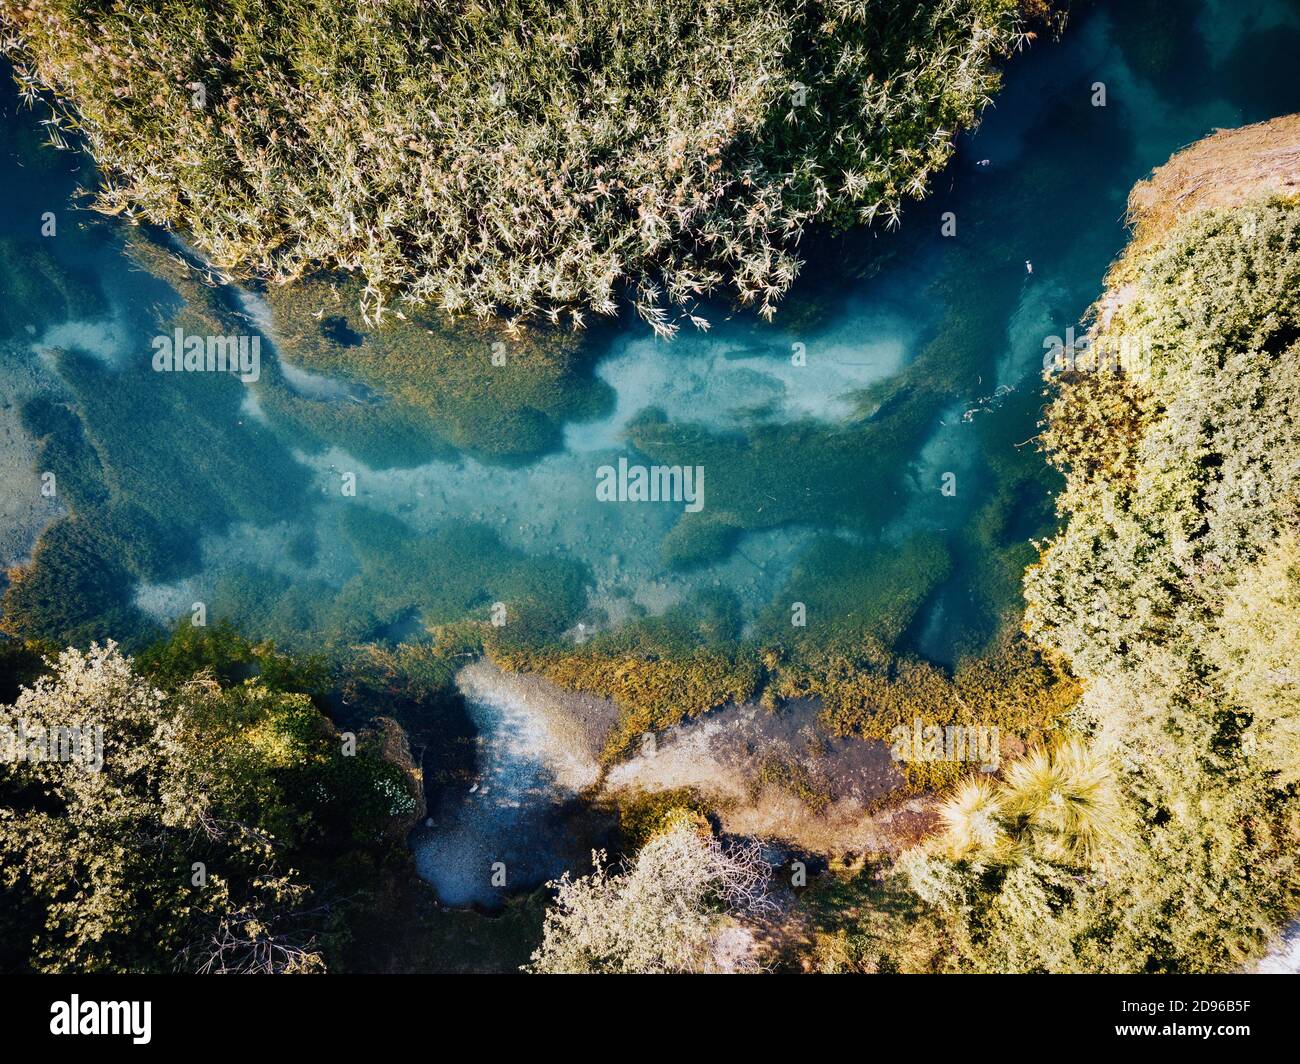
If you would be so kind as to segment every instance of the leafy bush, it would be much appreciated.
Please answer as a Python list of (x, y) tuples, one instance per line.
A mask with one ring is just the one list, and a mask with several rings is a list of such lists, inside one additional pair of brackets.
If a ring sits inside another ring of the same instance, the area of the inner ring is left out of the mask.
[(770, 869), (754, 844), (724, 844), (694, 817), (686, 813), (664, 831), (649, 841), (624, 871), (611, 873), (598, 853), (594, 873), (574, 880), (567, 873), (553, 885), (558, 890), (555, 904), (547, 911), (542, 945), (534, 954), (529, 970), (539, 973), (670, 973), (756, 970), (753, 939), (736, 920), (762, 909)]
[[(1293, 669), (1300, 578), (1295, 534), (1300, 518), (1300, 202), (1256, 197), (1227, 210), (1207, 207), (1157, 229), (1139, 224), (1139, 239), (1110, 274), (1110, 294), (1100, 307), (1094, 342), (1131, 355), (1118, 370), (1066, 373), (1048, 413), (1044, 445), (1067, 479), (1058, 506), (1068, 521), (1026, 576), (1027, 625), (1041, 644), (1064, 655), (1084, 687), (1072, 723), (1090, 733), (1090, 754), (1079, 753), (1063, 773), (1045, 752), (1012, 767), (1004, 784), (969, 783), (948, 802), (949, 837), (908, 854), (900, 864), (918, 895), (944, 917), (956, 966), (991, 971), (1228, 971), (1262, 950), (1300, 902), (1300, 795), (1296, 787), (1300, 681)], [(1112, 765), (1114, 804), (1092, 802), (1102, 777), (1082, 768), (1087, 757)], [(1069, 776), (1080, 779), (1059, 802), (1043, 805), (1042, 793)], [(1159, 171), (1152, 185), (1179, 203), (1181, 198)]]
[[(7, 735), (80, 728), (83, 741), (100, 727), (102, 765), (92, 772), (84, 761), (8, 757), (0, 766), (0, 961), (5, 970), (134, 972), (171, 971), (317, 971), (346, 941), (346, 919), (376, 886), (375, 874), (402, 846), (386, 834), (394, 824), (409, 824), (416, 800), (402, 770), (364, 744), (348, 758), (331, 724), (304, 695), (285, 693), (254, 681), (224, 687), (206, 675), (163, 689), (148, 681), (112, 646), (67, 651), (11, 705), (0, 705), (0, 723)], [(174, 665), (185, 651), (174, 643), (172, 652), (153, 660)]]

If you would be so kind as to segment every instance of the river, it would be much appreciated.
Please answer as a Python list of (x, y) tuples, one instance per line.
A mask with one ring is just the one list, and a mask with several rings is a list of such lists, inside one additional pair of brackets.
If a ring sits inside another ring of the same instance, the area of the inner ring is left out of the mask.
[[(265, 340), (259, 381), (151, 371), (151, 338), (183, 302), (177, 291), (126, 256), (123, 225), (68, 208), (74, 186), (95, 180), (84, 157), (37, 148), (41, 127), (5, 88), (0, 153), (7, 195), (0, 205), (0, 410), (5, 566), (27, 559), (42, 531), (69, 508), (101, 506), (114, 516), (101, 560), (122, 586), (120, 600), (70, 598), (48, 634), (65, 639), (129, 635), (188, 616), (195, 605), (297, 649), (426, 638), (426, 626), (488, 616), (498, 602), (525, 601), (554, 637), (575, 640), (676, 609), (718, 615), (735, 639), (787, 622), (792, 602), (831, 609), (844, 569), (817, 569), (830, 556), (864, 586), (897, 577), (898, 558), (919, 558), (905, 618), (887, 631), (893, 646), (945, 665), (983, 646), (1016, 601), (1030, 538), (1050, 529), (1053, 479), (1027, 442), (1037, 433), (1044, 347), (1080, 321), (1125, 242), (1124, 209), (1128, 189), (1174, 151), (1211, 131), (1300, 110), (1300, 4), (1184, 1), (1079, 5), (1061, 43), (1041, 40), (1007, 64), (1004, 89), (923, 202), (909, 205), (900, 230), (809, 241), (807, 269), (770, 327), (721, 305), (703, 308), (712, 328), (659, 342), (630, 314), (585, 338), (578, 386), (592, 402), (524, 412), (560, 425), (550, 445), (502, 461), (491, 446), (458, 446), (445, 408), (432, 415), (438, 440), (416, 439), (383, 390), (295, 365), (276, 341), (304, 323), (286, 321), (256, 292), (229, 293), (229, 317)], [(609, 828), (577, 801), (594, 769), (584, 762), (557, 773), (547, 733), (504, 681), (478, 675), (460, 683), (476, 738), (473, 792), (437, 791), (415, 845), (422, 870), (450, 903), (493, 903), (502, 889), (482, 885), (481, 867), (501, 858), (510, 870), (505, 892), (529, 888), (569, 866)], [(597, 496), (602, 468), (620, 461), (704, 467), (702, 509), (692, 513), (688, 499), (613, 505)], [(302, 419), (341, 424), (358, 410), (372, 417), (364, 433), (299, 436)], [(41, 495), (41, 472), (58, 471), (58, 495)], [(347, 345), (371, 342), (331, 325)], [(88, 576), (69, 569), (70, 592)]]

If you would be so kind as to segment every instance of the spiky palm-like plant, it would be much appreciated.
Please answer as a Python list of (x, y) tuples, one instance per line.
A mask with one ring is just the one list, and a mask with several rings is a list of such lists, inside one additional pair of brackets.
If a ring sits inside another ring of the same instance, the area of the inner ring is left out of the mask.
[(1060, 863), (1093, 866), (1099, 864), (1116, 835), (1113, 775), (1106, 761), (1079, 740), (1071, 740), (1053, 749), (1038, 749), (1009, 767), (1003, 790), (1003, 808), (1044, 858)]
[(1118, 838), (1117, 807), (1113, 790), (1113, 776), (1105, 760), (1077, 739), (1050, 749), (1038, 749), (1011, 765), (1001, 784), (979, 776), (968, 778), (938, 810), (945, 826), (941, 844), (954, 859), (974, 859), (986, 864), (1012, 866), (1031, 853), (1058, 864), (1092, 867), (1102, 864)]
[(974, 776), (964, 781), (950, 798), (940, 806), (939, 813), (946, 827), (945, 842), (952, 856), (959, 859), (977, 852), (992, 852), (1006, 841), (1007, 836), (1001, 820), (1002, 810), (1002, 798), (995, 783), (986, 777)]

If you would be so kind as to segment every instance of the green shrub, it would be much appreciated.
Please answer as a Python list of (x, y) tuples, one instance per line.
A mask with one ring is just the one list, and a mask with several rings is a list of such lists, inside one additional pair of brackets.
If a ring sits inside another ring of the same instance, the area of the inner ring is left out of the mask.
[[(31, 760), (0, 764), (0, 964), (8, 971), (130, 972), (197, 971), (300, 972), (344, 964), (352, 946), (350, 929), (393, 872), (413, 876), (401, 839), (417, 806), (417, 792), (405, 765), (386, 759), (383, 744), (362, 734), (354, 756), (346, 756), (340, 735), (304, 694), (275, 691), (259, 680), (222, 685), (207, 673), (160, 690), (111, 646), (61, 654), (51, 674), (0, 707), (6, 728), (102, 726), (102, 767), (95, 773), (75, 762)], [(178, 666), (182, 658), (231, 659), (250, 649), (227, 631), (215, 631), (195, 640), (177, 638), (152, 658), (153, 668)]]
[[(1090, 734), (1091, 754), (1114, 768), (1114, 833), (1045, 848), (1032, 838), (1036, 806), (1004, 792), (1053, 772), (1045, 754), (1013, 768), (1004, 790), (971, 783), (952, 800), (949, 818), (970, 843), (941, 853), (943, 842), (909, 853), (900, 865), (917, 893), (948, 931), (958, 967), (989, 971), (1223, 971), (1259, 954), (1300, 902), (1300, 811), (1295, 784), (1296, 735), (1300, 733), (1294, 659), (1300, 425), (1300, 203), (1258, 197), (1230, 210), (1199, 210), (1138, 241), (1108, 278), (1114, 299), (1103, 300), (1093, 348), (1126, 352), (1121, 369), (1066, 373), (1059, 381), (1042, 440), (1067, 481), (1057, 503), (1067, 522), (1026, 575), (1027, 626), (1042, 645), (1064, 656), (1084, 688), (1071, 722)], [(1092, 871), (1078, 871), (1080, 848)], [(996, 837), (970, 841), (987, 827)]]

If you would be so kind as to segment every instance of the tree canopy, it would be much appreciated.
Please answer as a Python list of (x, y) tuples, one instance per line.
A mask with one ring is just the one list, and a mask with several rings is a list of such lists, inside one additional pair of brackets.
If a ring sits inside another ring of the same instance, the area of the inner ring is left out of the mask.
[[(358, 896), (364, 875), (353, 876), (345, 890), (331, 869), (372, 867), (392, 825), (408, 822), (417, 802), (403, 773), (363, 740), (354, 757), (308, 696), (279, 686), (295, 670), (268, 668), (262, 677), (222, 686), (208, 670), (164, 687), (111, 645), (66, 651), (10, 705), (0, 706), (0, 725), (6, 738), (23, 737), (0, 765), (0, 968), (11, 971), (144, 972), (301, 972), (322, 970), (339, 938), (348, 898)], [(84, 756), (55, 757), (43, 737), (78, 737)], [(162, 666), (199, 653), (192, 643), (154, 658)]]

